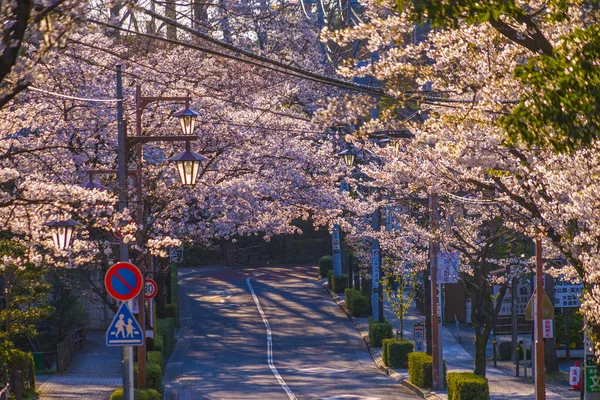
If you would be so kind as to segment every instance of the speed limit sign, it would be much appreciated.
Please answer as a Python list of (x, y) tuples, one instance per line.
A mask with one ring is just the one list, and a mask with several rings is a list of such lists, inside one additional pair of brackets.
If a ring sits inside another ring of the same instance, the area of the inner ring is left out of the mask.
[(151, 299), (155, 297), (157, 293), (158, 289), (157, 285), (155, 281), (151, 279), (147, 279), (145, 280), (144, 289), (144, 295), (145, 299)]

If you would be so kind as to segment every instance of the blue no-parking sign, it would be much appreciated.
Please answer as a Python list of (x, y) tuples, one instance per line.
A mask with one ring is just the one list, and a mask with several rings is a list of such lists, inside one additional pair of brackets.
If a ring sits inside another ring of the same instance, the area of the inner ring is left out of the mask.
[(121, 301), (127, 301), (136, 297), (142, 289), (144, 280), (140, 271), (137, 267), (132, 264), (125, 262), (119, 262), (108, 269), (105, 278), (105, 285), (108, 292), (114, 299)]
[(138, 346), (144, 344), (144, 337), (140, 326), (125, 302), (123, 302), (117, 312), (106, 333), (106, 346)]

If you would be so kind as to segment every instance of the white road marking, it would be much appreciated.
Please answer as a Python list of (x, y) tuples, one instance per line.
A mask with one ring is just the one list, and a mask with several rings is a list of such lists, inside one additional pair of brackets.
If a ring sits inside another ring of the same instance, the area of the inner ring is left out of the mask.
[(288, 396), (290, 400), (296, 400), (296, 397), (277, 370), (275, 366), (273, 361), (272, 342), (272, 332), (269, 323), (263, 310), (261, 306), (258, 298), (250, 281), (250, 277), (246, 278), (246, 282), (252, 295), (253, 299), (261, 317), (266, 328), (267, 334), (267, 359), (269, 367), (281, 386)]
[(348, 370), (342, 369), (336, 369), (324, 367), (314, 367), (312, 368), (307, 368), (299, 369), (300, 372), (302, 372), (314, 374), (329, 374), (345, 372)]
[(363, 400), (378, 400), (381, 398), (369, 397), (365, 397), (353, 395), (339, 395), (341, 396), (324, 397), (323, 400), (333, 400), (344, 399)]

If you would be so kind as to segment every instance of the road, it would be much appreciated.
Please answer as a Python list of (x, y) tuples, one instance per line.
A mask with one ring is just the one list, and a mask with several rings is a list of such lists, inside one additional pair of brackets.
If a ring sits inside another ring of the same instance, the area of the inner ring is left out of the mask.
[(165, 400), (218, 399), (358, 399), (420, 399), (376, 368), (367, 348), (353, 325), (316, 280), (317, 268), (300, 267), (288, 268), (274, 267), (233, 269), (224, 268), (206, 270), (200, 269), (181, 269), (179, 283), (181, 333), (176, 347), (167, 367)]

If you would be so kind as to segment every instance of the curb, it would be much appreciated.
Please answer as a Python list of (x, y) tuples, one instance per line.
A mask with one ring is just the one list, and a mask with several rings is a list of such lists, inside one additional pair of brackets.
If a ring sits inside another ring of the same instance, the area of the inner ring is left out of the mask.
[(385, 366), (381, 357), (377, 349), (371, 347), (369, 343), (369, 338), (368, 329), (360, 322), (353, 318), (345, 306), (345, 301), (330, 290), (328, 282), (317, 278), (324, 288), (329, 294), (335, 302), (351, 321), (359, 332), (377, 367), (401, 385), (409, 390), (425, 399), (429, 398), (434, 399), (442, 399), (433, 393), (424, 390), (408, 381), (407, 376), (401, 374), (390, 368)]

